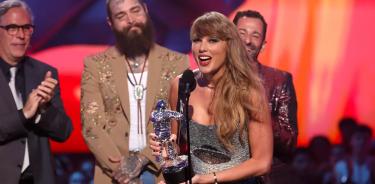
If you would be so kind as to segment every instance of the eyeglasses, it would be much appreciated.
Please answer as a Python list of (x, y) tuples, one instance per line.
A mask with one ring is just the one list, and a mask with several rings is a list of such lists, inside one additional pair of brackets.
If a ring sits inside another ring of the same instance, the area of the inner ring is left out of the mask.
[(10, 24), (5, 26), (0, 25), (0, 29), (1, 28), (7, 31), (8, 34), (13, 36), (17, 34), (20, 29), (22, 29), (23, 33), (29, 36), (30, 35), (34, 32), (34, 30), (35, 26), (31, 24), (19, 25), (14, 24)]

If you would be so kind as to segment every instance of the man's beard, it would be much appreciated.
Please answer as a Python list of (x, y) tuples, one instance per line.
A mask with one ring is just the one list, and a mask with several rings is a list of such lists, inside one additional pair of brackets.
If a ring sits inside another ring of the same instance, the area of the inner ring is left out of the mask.
[[(153, 29), (151, 19), (150, 21), (149, 17), (145, 24), (137, 23), (124, 29), (121, 31), (114, 30), (113, 33), (114, 32), (116, 39), (116, 45), (121, 53), (125, 54), (127, 58), (134, 58), (145, 54), (147, 55), (153, 45), (154, 41), (154, 31)], [(139, 31), (141, 32), (136, 31), (132, 31), (130, 30), (135, 27), (141, 30)]]

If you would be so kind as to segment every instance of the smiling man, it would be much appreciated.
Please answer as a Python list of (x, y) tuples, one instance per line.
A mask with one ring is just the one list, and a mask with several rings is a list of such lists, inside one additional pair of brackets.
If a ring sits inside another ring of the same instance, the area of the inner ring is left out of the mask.
[(60, 90), (57, 78), (57, 70), (50, 66), (25, 55), (30, 45), (30, 40), (34, 31), (34, 27), (32, 19), (32, 12), (25, 2), (18, 0), (7, 0), (0, 3), (0, 105), (0, 182), (6, 184), (24, 183), (49, 184), (55, 183), (55, 175), (52, 163), (52, 159), (49, 142), (49, 138), (61, 142), (65, 141), (69, 136), (72, 130), (71, 121), (64, 111), (60, 96)]
[(257, 64), (260, 76), (263, 80), (263, 84), (265, 88), (267, 98), (268, 98), (273, 128), (274, 140), (274, 145), (273, 162), (271, 171), (269, 177), (267, 177), (266, 182), (274, 184), (283, 182), (281, 178), (288, 180), (287, 175), (288, 165), (292, 158), (292, 153), (296, 145), (298, 129), (297, 128), (297, 104), (295, 91), (291, 74), (290, 73), (266, 66), (260, 63), (258, 59), (259, 54), (265, 49), (266, 43), (267, 24), (263, 16), (259, 12), (251, 10), (237, 12), (233, 21), (236, 25), (242, 40), (244, 43), (249, 54)]

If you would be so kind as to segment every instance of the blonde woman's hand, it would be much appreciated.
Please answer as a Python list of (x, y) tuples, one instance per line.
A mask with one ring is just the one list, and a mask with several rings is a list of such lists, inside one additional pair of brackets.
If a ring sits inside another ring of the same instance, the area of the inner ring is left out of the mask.
[[(158, 138), (155, 133), (150, 133), (149, 136), (149, 147), (152, 151), (152, 155), (157, 156), (161, 156), (164, 158), (166, 158), (167, 157), (167, 153), (165, 148), (167, 145), (168, 144), (164, 144), (159, 141)], [(179, 152), (179, 149), (177, 145), (175, 144), (177, 137), (175, 134), (171, 134), (169, 141), (173, 143), (174, 147), (175, 148), (177, 153)]]
[(161, 154), (162, 149), (162, 145), (160, 141), (158, 141), (158, 139), (155, 133), (150, 133), (149, 136), (149, 147), (152, 151), (152, 155), (156, 156), (160, 156)]

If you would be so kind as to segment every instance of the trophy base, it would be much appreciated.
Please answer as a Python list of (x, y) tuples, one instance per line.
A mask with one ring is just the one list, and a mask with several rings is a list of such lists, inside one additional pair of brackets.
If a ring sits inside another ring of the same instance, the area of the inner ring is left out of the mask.
[(191, 170), (191, 175), (189, 178), (188, 173), (188, 169), (191, 167), (186, 167), (176, 172), (171, 173), (167, 173), (163, 172), (163, 176), (165, 180), (166, 184), (179, 184), (187, 181), (194, 176), (193, 172)]
[[(189, 166), (188, 167), (187, 157), (186, 155), (182, 155), (180, 156), (179, 157), (179, 162), (175, 165), (163, 168), (163, 176), (167, 184), (179, 184), (187, 181), (194, 176), (193, 172)], [(189, 174), (189, 172), (190, 173), (190, 177)], [(190, 168), (190, 172), (189, 171)]]

